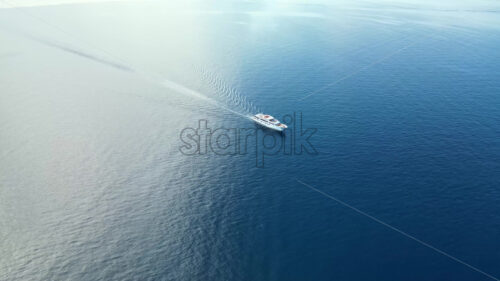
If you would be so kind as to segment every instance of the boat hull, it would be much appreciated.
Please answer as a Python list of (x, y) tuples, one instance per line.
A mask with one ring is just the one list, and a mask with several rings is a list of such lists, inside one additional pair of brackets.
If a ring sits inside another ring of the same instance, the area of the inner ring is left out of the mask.
[(255, 116), (252, 116), (251, 119), (258, 124), (270, 129), (275, 130), (281, 132), (285, 129), (284, 128), (277, 126), (271, 123), (264, 120), (260, 119)]

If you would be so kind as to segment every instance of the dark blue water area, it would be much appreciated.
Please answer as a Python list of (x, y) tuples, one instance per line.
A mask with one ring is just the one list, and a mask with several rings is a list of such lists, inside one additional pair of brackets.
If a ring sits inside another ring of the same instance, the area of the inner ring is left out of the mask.
[[(292, 53), (279, 48), (254, 53), (248, 62), (269, 67), (248, 73), (240, 91), (250, 93), (266, 112), (301, 115), (304, 127), (317, 129), (311, 140), (319, 155), (275, 155), (267, 157), (264, 168), (243, 169), (230, 177), (229, 183), (239, 186), (235, 192), (248, 199), (237, 203), (233, 215), (245, 218), (233, 228), (235, 237), (227, 239), (237, 244), (238, 256), (227, 264), (241, 280), (485, 280), (489, 278), (300, 184), (297, 179), (323, 191), (455, 257), (495, 276), (499, 275), (500, 248), (496, 238), (500, 233), (499, 215), (500, 128), (498, 64), (498, 39), (479, 40), (487, 36), (479, 32), (472, 36), (464, 32), (412, 26), (394, 30), (372, 32), (372, 42), (335, 51), (335, 35), (325, 39), (293, 25), (294, 32), (277, 38), (276, 46), (294, 46)], [(302, 100), (307, 94), (351, 73), (355, 75)], [(394, 56), (363, 70), (358, 70), (394, 52)]]

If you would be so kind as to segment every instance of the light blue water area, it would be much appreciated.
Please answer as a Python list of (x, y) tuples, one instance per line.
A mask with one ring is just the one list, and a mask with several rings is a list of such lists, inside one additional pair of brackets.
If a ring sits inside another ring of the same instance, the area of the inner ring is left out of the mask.
[[(402, 1), (380, 2), (230, 2), (204, 3), (179, 1), (173, 3), (124, 1), (43, 5), (19, 1), (0, 11), (0, 227), (0, 280), (494, 280), (479, 271), (500, 278), (500, 95), (500, 7), (494, 2), (439, 3)], [(256, 129), (255, 125), (243, 116), (260, 112), (271, 113), (291, 127), (285, 135), (259, 129), (260, 136), (295, 146), (294, 154), (281, 150), (262, 159), (262, 139), (248, 138), (248, 153), (239, 155), (181, 154), (181, 132), (205, 119), (211, 129)], [(328, 194), (436, 248), (438, 252), (324, 195)], [(300, 153), (300, 130), (316, 130), (309, 141), (318, 154)], [(315, 191), (297, 181), (306, 183), (326, 194)], [(30, 7), (13, 8), (21, 3)]]

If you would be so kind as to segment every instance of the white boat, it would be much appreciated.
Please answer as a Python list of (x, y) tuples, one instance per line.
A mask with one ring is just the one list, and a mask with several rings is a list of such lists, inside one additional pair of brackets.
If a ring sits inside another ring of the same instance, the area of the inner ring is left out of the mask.
[(273, 116), (260, 113), (251, 117), (255, 122), (261, 125), (271, 129), (279, 131), (283, 131), (284, 129), (288, 128), (287, 125), (280, 123), (279, 120), (275, 119)]

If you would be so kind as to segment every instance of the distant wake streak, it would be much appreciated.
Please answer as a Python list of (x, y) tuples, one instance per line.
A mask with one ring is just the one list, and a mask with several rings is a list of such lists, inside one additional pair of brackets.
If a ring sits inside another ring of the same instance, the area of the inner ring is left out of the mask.
[(129, 67), (107, 60), (103, 59), (82, 51), (66, 46), (64, 46), (60, 44), (36, 37), (28, 35), (25, 35), (28, 37), (38, 42), (50, 47), (56, 48), (58, 49), (72, 54), (98, 62), (118, 69), (121, 70), (129, 72), (134, 72), (132, 71), (134, 70)]
[(385, 56), (375, 61), (356, 70), (320, 88), (299, 99), (299, 101), (303, 101), (303, 100), (324, 90), (341, 82), (354, 76), (359, 73), (372, 67), (390, 58), (404, 50), (416, 44), (418, 42), (414, 41), (416, 42), (412, 42), (405, 46)]
[(493, 280), (500, 281), (499, 279), (479, 269), (454, 256), (427, 243), (419, 239), (414, 236), (407, 233), (365, 212), (327, 193), (304, 182), (300, 180), (294, 179), (299, 183), (320, 194), (366, 217), (412, 240), (449, 258), (477, 272)]

